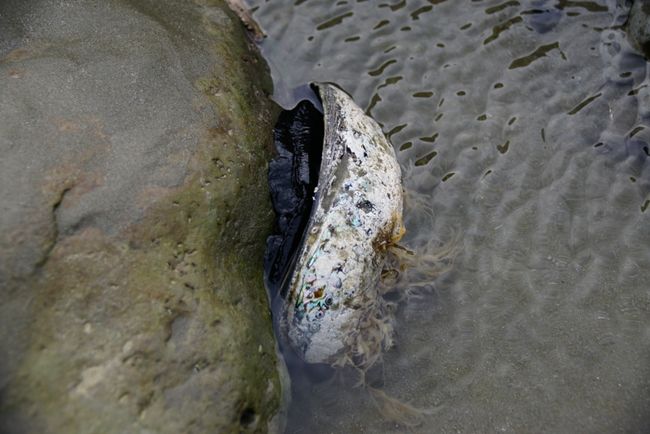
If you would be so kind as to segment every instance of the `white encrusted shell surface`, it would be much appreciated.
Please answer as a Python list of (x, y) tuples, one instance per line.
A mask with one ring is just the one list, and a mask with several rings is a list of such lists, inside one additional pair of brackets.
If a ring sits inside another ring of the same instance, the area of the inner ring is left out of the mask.
[(402, 222), (403, 193), (400, 169), (392, 146), (385, 137), (379, 125), (359, 108), (346, 93), (331, 84), (317, 84), (323, 104), (325, 126), (322, 159), (316, 196), (311, 216), (287, 294), (286, 309), (281, 327), (290, 344), (302, 359), (310, 363), (330, 363), (345, 350), (346, 335), (361, 319), (368, 301), (380, 296), (377, 287), (388, 245), (400, 238), (404, 231)]

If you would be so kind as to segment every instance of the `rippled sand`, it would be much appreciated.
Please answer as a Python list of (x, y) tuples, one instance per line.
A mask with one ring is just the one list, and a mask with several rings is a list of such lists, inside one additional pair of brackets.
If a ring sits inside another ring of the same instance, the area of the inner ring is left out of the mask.
[[(383, 391), (434, 412), (415, 432), (605, 432), (650, 432), (650, 96), (646, 61), (632, 51), (621, 28), (628, 10), (623, 1), (516, 0), (504, 1), (376, 1), (256, 0), (254, 16), (269, 35), (262, 47), (273, 71), (277, 101), (290, 106), (294, 100), (291, 89), (309, 80), (337, 82), (379, 121), (396, 148), (405, 178), (407, 235), (403, 243), (414, 249), (459, 235), (459, 252), (452, 271), (433, 283), (426, 293), (405, 303), (398, 312), (396, 347), (387, 353), (383, 371)], [(403, 430), (379, 418), (367, 393), (340, 381), (320, 381), (296, 369), (288, 432), (399, 432)]]

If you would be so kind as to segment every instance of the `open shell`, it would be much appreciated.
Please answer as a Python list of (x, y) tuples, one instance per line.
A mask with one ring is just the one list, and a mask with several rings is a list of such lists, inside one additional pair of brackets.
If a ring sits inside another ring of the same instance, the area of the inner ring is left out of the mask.
[(363, 112), (345, 92), (330, 84), (315, 84), (323, 105), (324, 127), (324, 140), (319, 174), (312, 211), (295, 260), (295, 266), (286, 291), (279, 325), (280, 333), (299, 356), (308, 363), (333, 363), (350, 349), (350, 334), (376, 312), (368, 312), (368, 308), (377, 304), (372, 301), (379, 299), (378, 283), (389, 245), (395, 242), (405, 233), (402, 221), (403, 193), (400, 168), (397, 162), (394, 150), (377, 123)]

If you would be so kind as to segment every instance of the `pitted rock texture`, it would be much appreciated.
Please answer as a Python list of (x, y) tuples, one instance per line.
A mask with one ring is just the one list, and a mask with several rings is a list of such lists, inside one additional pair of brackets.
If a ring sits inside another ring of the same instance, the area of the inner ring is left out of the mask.
[(264, 244), (273, 220), (264, 173), (271, 155), (273, 108), (266, 95), (271, 91), (265, 64), (257, 57), (236, 17), (219, 0), (7, 1), (0, 3), (0, 412), (0, 433), (123, 433), (260, 432), (273, 428), (280, 403), (281, 384), (262, 274)]

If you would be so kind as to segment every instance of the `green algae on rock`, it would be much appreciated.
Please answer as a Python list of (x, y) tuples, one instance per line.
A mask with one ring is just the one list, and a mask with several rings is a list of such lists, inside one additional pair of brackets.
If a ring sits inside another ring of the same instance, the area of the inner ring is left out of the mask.
[(0, 218), (0, 344), (4, 355), (0, 365), (0, 432), (101, 433), (136, 432), (262, 432), (279, 428), (282, 384), (261, 270), (264, 243), (273, 219), (263, 172), (270, 157), (273, 107), (267, 98), (271, 83), (263, 63), (249, 45), (241, 25), (221, 1), (160, 2), (132, 0), (114, 3), (73, 1), (66, 4), (50, 1), (28, 4), (11, 0), (0, 5), (0, 145), (3, 155), (0, 170), (2, 212)]

